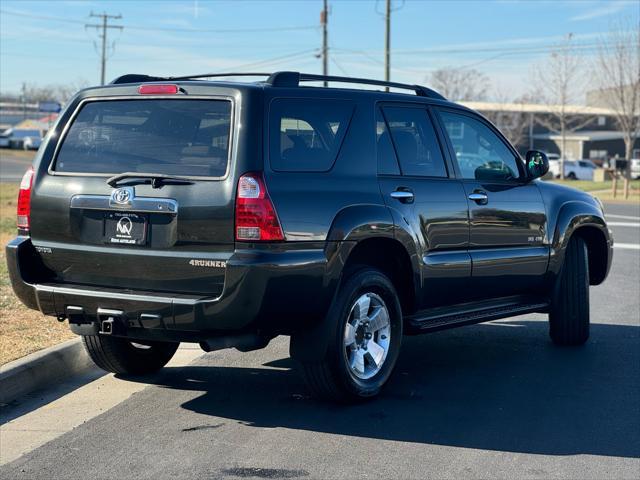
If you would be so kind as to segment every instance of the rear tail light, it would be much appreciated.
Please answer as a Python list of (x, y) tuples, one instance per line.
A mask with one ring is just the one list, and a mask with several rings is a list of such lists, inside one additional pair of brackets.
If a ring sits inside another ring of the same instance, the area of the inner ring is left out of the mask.
[(17, 228), (25, 230), (29, 230), (30, 226), (30, 208), (31, 194), (34, 172), (33, 167), (30, 167), (25, 173), (21, 181), (18, 195), (17, 214)]
[(179, 90), (178, 86), (174, 84), (149, 84), (145, 85), (138, 86), (138, 94), (154, 94), (158, 95), (173, 94), (177, 94)]
[(235, 237), (237, 241), (279, 241), (284, 240), (282, 229), (274, 207), (268, 194), (262, 174), (258, 173), (247, 173), (239, 178), (236, 200), (235, 220), (236, 230)]

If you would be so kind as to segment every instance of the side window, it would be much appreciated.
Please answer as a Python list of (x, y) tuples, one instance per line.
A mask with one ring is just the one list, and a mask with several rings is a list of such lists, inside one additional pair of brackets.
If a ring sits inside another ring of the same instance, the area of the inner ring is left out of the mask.
[(378, 172), (379, 174), (394, 175), (399, 175), (400, 171), (396, 156), (385, 120), (380, 109), (377, 109), (376, 116), (376, 140), (377, 152)]
[(269, 147), (271, 167), (276, 171), (311, 172), (327, 171), (332, 167), (345, 136), (354, 109), (353, 104), (347, 101), (327, 100), (318, 100), (303, 98), (274, 99), (271, 104), (269, 116)]
[(384, 112), (403, 175), (438, 177), (446, 177), (447, 173), (442, 153), (433, 126), (425, 109), (412, 107), (384, 107)]
[(519, 178), (519, 172), (516, 159), (512, 152), (498, 136), (488, 127), (483, 123), (466, 115), (457, 114), (447, 111), (441, 111), (440, 114), (456, 154), (456, 160), (463, 178), (467, 179), (490, 180), (510, 180)]

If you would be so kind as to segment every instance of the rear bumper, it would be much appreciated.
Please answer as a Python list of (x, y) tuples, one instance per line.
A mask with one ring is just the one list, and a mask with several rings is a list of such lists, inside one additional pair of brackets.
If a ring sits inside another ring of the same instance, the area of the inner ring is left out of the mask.
[(282, 244), (276, 247), (249, 247), (235, 252), (227, 262), (224, 290), (218, 298), (211, 298), (57, 283), (54, 274), (44, 266), (29, 237), (19, 236), (6, 246), (7, 265), (14, 291), (24, 304), (47, 315), (69, 318), (74, 332), (82, 334), (96, 333), (100, 327), (100, 311), (121, 311), (111, 334), (125, 337), (193, 341), (228, 333), (260, 330), (277, 334), (292, 332), (324, 317), (333, 296), (338, 279), (331, 276), (328, 269), (328, 249), (322, 244)]

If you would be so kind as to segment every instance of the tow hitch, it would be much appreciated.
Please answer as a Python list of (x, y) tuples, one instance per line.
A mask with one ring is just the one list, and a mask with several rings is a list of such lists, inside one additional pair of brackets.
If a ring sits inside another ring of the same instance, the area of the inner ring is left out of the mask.
[(109, 335), (113, 334), (115, 330), (116, 331), (123, 326), (124, 316), (124, 312), (119, 310), (115, 310), (103, 309), (99, 308), (97, 311), (97, 315), (99, 326), (99, 334)]

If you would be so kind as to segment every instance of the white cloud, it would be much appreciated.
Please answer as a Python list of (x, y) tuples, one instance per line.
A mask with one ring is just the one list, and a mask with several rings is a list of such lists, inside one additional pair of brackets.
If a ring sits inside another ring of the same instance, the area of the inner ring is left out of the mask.
[(621, 11), (628, 6), (633, 5), (638, 5), (637, 0), (617, 0), (615, 1), (610, 1), (593, 8), (590, 8), (581, 13), (570, 18), (569, 21), (584, 21), (611, 15), (613, 15)]

